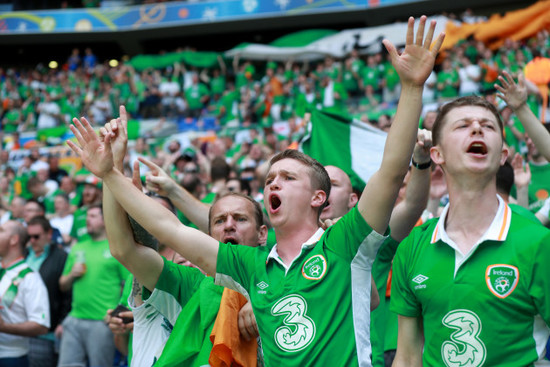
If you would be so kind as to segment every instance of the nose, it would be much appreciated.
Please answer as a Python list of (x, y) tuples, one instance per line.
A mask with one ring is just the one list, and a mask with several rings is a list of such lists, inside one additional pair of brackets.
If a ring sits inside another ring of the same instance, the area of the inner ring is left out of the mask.
[(234, 229), (236, 222), (232, 216), (228, 216), (225, 222), (224, 229), (226, 231)]
[(482, 126), (480, 121), (476, 119), (474, 119), (471, 124), (472, 132), (473, 133), (480, 133), (484, 130), (482, 130)]
[(279, 178), (280, 177), (275, 177), (271, 182), (269, 185), (269, 186), (272, 191), (280, 189)]

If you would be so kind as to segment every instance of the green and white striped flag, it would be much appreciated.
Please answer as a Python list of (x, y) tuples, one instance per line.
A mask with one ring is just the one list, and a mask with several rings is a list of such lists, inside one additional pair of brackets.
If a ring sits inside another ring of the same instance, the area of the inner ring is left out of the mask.
[(307, 133), (300, 143), (299, 149), (303, 152), (316, 159), (323, 165), (334, 165), (345, 171), (351, 179), (353, 188), (361, 191), (370, 177), (377, 171), (381, 164), (386, 137), (386, 133), (358, 120), (323, 111), (313, 110), (311, 120), (307, 128)]

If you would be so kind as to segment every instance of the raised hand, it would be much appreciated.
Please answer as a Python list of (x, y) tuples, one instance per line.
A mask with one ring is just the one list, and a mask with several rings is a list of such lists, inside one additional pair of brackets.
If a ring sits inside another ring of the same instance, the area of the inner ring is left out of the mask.
[(111, 135), (111, 145), (115, 164), (118, 170), (122, 170), (123, 162), (126, 155), (128, 138), (127, 129), (127, 113), (124, 106), (120, 106), (119, 112), (120, 116), (116, 119), (112, 119), (110, 122), (106, 123), (104, 127), (100, 128), (99, 134), (100, 136), (100, 140), (104, 140), (107, 135)]
[(114, 168), (113, 156), (111, 146), (111, 134), (107, 134), (102, 141), (95, 132), (85, 117), (80, 120), (74, 117), (73, 121), (74, 125), (69, 126), (71, 130), (77, 139), (78, 145), (69, 140), (67, 142), (68, 146), (79, 156), (86, 167), (95, 175), (101, 178)]
[(515, 110), (526, 104), (527, 98), (527, 87), (525, 81), (525, 76), (520, 71), (518, 78), (518, 83), (516, 83), (511, 75), (507, 72), (503, 71), (502, 75), (499, 76), (498, 79), (501, 85), (495, 84), (494, 86), (498, 91), (497, 96), (506, 102), (511, 109)]
[(517, 188), (527, 187), (531, 181), (531, 174), (529, 164), (523, 165), (524, 161), (522, 156), (518, 153), (516, 153), (513, 158), (511, 164), (513, 168), (514, 174), (514, 183)]
[(431, 131), (424, 129), (418, 129), (417, 140), (413, 152), (413, 157), (414, 161), (420, 164), (430, 162), (430, 149), (432, 146), (432, 136)]
[(399, 55), (394, 45), (387, 39), (382, 41), (390, 56), (392, 64), (399, 75), (402, 85), (419, 87), (423, 86), (433, 69), (436, 56), (443, 42), (445, 35), (442, 33), (438, 36), (432, 49), (430, 48), (434, 34), (436, 22), (432, 20), (425, 38), (424, 37), (425, 26), (427, 18), (426, 16), (421, 16), (415, 39), (414, 30), (414, 17), (409, 17), (406, 39), (406, 46), (403, 53)]
[(169, 197), (172, 192), (177, 188), (178, 184), (163, 170), (158, 166), (152, 162), (142, 157), (138, 157), (139, 161), (146, 165), (150, 170), (147, 174), (146, 181), (146, 185), (148, 189), (160, 195)]

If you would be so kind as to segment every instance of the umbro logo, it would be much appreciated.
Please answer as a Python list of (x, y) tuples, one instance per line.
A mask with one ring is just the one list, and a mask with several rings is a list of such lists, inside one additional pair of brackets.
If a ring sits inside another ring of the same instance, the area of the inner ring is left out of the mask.
[(257, 287), (261, 289), (257, 291), (259, 292), (258, 293), (264, 294), (266, 293), (265, 289), (270, 286), (266, 283), (267, 282), (262, 281), (258, 283), (257, 282)]
[(411, 280), (414, 282), (418, 284), (420, 284), (430, 278), (421, 274), (420, 274)]

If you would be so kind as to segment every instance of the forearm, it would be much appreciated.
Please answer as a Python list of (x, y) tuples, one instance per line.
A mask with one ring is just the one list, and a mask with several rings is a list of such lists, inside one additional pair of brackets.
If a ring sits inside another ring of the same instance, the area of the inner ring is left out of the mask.
[(112, 255), (123, 264), (126, 256), (135, 250), (135, 244), (133, 239), (133, 235), (128, 218), (125, 211), (122, 208), (115, 200), (108, 187), (104, 187), (103, 192), (103, 208), (106, 231), (109, 243), (110, 250)]
[(70, 273), (67, 275), (61, 276), (59, 280), (60, 291), (65, 292), (71, 290), (73, 283), (76, 278), (71, 274)]
[(528, 135), (532, 140), (534, 144), (541, 154), (548, 160), (550, 160), (550, 134), (538, 118), (533, 113), (526, 102), (514, 111), (525, 129)]
[(387, 228), (397, 195), (407, 172), (417, 135), (418, 125), (422, 102), (422, 87), (417, 87), (402, 88), (400, 103), (385, 144), (384, 155), (380, 169), (373, 175), (367, 184), (359, 201), (358, 208), (366, 221), (377, 233), (384, 233)]
[(181, 186), (177, 185), (176, 187), (168, 196), (177, 209), (179, 210), (204, 233), (208, 233), (208, 224), (209, 206), (199, 200)]
[(391, 237), (397, 241), (401, 241), (408, 235), (419, 219), (428, 202), (430, 182), (430, 169), (420, 170), (412, 166), (411, 176), (406, 189), (405, 199), (394, 208), (390, 219)]
[(516, 197), (517, 205), (519, 205), (525, 208), (529, 208), (529, 193), (528, 186), (524, 186), (520, 187), (517, 187), (516, 193)]
[(4, 323), (0, 328), (0, 332), (8, 334), (21, 336), (32, 337), (45, 334), (48, 332), (48, 328), (35, 322), (29, 321), (21, 323), (11, 324)]
[(381, 166), (380, 171), (384, 172), (384, 176), (393, 177), (399, 187), (396, 189), (398, 190), (407, 171), (417, 136), (418, 127), (422, 106), (422, 87), (408, 86), (403, 86), (401, 93), (399, 102), (396, 113), (386, 140), (383, 159)]
[(125, 356), (128, 356), (129, 352), (128, 343), (129, 345), (129, 334), (127, 333), (125, 334), (115, 334), (114, 337), (114, 342), (115, 346), (119, 352)]
[(215, 274), (218, 246), (218, 242), (198, 231), (187, 227), (180, 223), (176, 216), (162, 205), (144, 194), (129, 181), (117, 170), (112, 170), (104, 176), (104, 182), (120, 205), (131, 216), (139, 223), (161, 243), (165, 244), (210, 274)]

